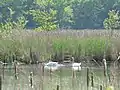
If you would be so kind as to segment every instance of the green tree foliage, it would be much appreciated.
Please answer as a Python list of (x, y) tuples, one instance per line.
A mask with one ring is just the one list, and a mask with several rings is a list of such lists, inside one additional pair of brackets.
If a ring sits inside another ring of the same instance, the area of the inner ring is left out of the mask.
[[(110, 10), (115, 10), (120, 11), (120, 0), (1, 0), (0, 3), (0, 21), (1, 25), (4, 25), (8, 23), (13, 23), (22, 24), (22, 28), (33, 29), (35, 29), (42, 30), (40, 29), (49, 30), (61, 28), (82, 29), (99, 29), (104, 28), (104, 24), (103, 23), (106, 18), (110, 18), (107, 16), (109, 16), (108, 14)], [(22, 23), (18, 23), (19, 21), (20, 18)], [(31, 13), (28, 13), (29, 12)]]
[(2, 5), (9, 2), (14, 1), (12, 0), (0, 0), (0, 5)]
[(53, 9), (57, 11), (56, 16), (57, 24), (59, 28), (67, 28), (71, 27), (71, 26), (73, 22), (73, 13), (72, 4), (72, 0), (53, 0), (54, 5), (53, 8)]
[(12, 21), (14, 22), (9, 21), (4, 23), (0, 23), (0, 32), (2, 32), (7, 34), (12, 33), (12, 30), (15, 29), (24, 29), (27, 22), (24, 17), (19, 17), (17, 21), (16, 22)]
[(24, 16), (20, 17), (19, 17), (15, 23), (14, 21), (15, 27), (15, 28), (19, 28), (24, 29), (28, 21), (26, 20)]
[(111, 29), (109, 30), (114, 29), (119, 29), (120, 27), (120, 20), (119, 22), (120, 19), (119, 12), (117, 12), (114, 10), (110, 11), (109, 10), (108, 16), (109, 17), (105, 19), (103, 23), (105, 28), (107, 29)]
[(33, 19), (36, 23), (37, 21), (38, 28), (34, 29), (40, 31), (45, 30), (49, 31), (54, 30), (56, 30), (57, 26), (55, 21), (55, 17), (56, 11), (51, 8), (53, 5), (53, 1), (51, 0), (36, 0), (36, 4), (40, 5), (39, 6), (39, 9), (35, 10), (31, 10), (29, 11), (32, 16), (33, 16)]
[(54, 30), (57, 28), (57, 27), (55, 23), (54, 18), (55, 13), (56, 12), (52, 11), (50, 13), (42, 11), (36, 10), (31, 10), (30, 13), (33, 17), (33, 21), (34, 19), (38, 24), (39, 27), (34, 30), (40, 31), (45, 30), (49, 31)]

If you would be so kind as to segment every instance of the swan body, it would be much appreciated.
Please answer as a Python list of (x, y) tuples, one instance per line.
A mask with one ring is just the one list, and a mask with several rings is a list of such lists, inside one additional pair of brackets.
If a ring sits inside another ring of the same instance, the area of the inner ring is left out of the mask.
[(107, 69), (107, 64), (106, 59), (103, 59), (103, 61), (105, 69)]
[(72, 70), (76, 71), (80, 71), (81, 69), (81, 63), (72, 63)]
[(60, 66), (65, 66), (61, 64), (58, 64), (58, 62), (54, 62), (50, 61), (51, 62), (46, 63), (44, 67), (46, 69), (53, 71), (58, 70)]

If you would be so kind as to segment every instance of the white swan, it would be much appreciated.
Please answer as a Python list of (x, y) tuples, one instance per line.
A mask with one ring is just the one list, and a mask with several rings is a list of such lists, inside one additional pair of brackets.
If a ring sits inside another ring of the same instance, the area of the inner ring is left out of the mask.
[(54, 62), (50, 61), (51, 62), (46, 63), (44, 67), (46, 69), (53, 71), (58, 70), (60, 66), (65, 66), (61, 64), (58, 64), (58, 62)]
[(103, 61), (105, 69), (107, 69), (107, 64), (106, 59), (103, 59)]
[(81, 69), (81, 63), (72, 63), (72, 70), (76, 71), (80, 71)]
[(76, 71), (80, 71), (81, 69), (81, 63), (74, 63), (74, 57), (72, 57), (72, 63), (73, 61), (72, 66), (72, 70)]

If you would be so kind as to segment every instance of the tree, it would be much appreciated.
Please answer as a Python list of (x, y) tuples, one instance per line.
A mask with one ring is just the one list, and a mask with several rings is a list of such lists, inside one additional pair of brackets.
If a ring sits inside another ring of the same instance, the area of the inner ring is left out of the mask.
[(56, 18), (57, 24), (59, 28), (69, 28), (70, 27), (71, 29), (73, 22), (73, 15), (72, 2), (74, 0), (53, 0), (54, 5), (53, 3), (53, 9), (56, 10)]
[(74, 22), (73, 28), (78, 29), (91, 28), (89, 29), (97, 28), (101, 27), (101, 23), (102, 21), (100, 16), (102, 9), (103, 11), (103, 6), (101, 4), (99, 0), (74, 0), (73, 4), (72, 2), (73, 14), (73, 19), (75, 23)]
[(47, 31), (56, 30), (57, 27), (54, 20), (55, 18), (54, 19), (55, 12), (51, 10), (51, 12), (49, 13), (44, 11), (36, 10), (30, 10), (29, 12), (33, 17), (33, 21), (34, 19), (37, 23), (38, 25), (38, 28), (34, 29), (38, 31), (46, 30)]
[(35, 26), (38, 26), (34, 29), (40, 31), (42, 30), (46, 30), (48, 31), (52, 30), (56, 30), (57, 28), (56, 21), (55, 20), (56, 16), (55, 18), (56, 12), (56, 11), (51, 8), (53, 4), (52, 0), (35, 0), (35, 2), (38, 6), (39, 4), (39, 8), (35, 10), (35, 9), (30, 10), (29, 12), (30, 16), (31, 14), (34, 21), (35, 21), (37, 25)]
[(109, 11), (108, 16), (109, 17), (105, 19), (103, 23), (104, 25), (105, 30), (106, 29), (111, 29), (109, 30), (115, 29), (119, 29), (120, 27), (120, 20), (119, 22), (120, 19), (119, 12), (114, 10), (110, 10), (112, 11)]
[[(8, 22), (9, 22), (9, 24), (14, 22), (16, 23), (18, 22), (18, 18), (24, 18), (25, 22), (25, 26), (24, 28), (30, 29), (34, 29), (34, 28), (38, 29), (42, 29), (51, 28), (51, 30), (56, 28), (56, 29), (60, 28), (61, 29), (65, 28), (76, 29), (100, 29), (104, 28), (104, 23), (103, 25), (104, 20), (108, 17), (108, 14), (109, 10), (115, 10), (120, 11), (120, 1), (118, 0), (1, 0), (0, 3), (0, 23), (5, 24)], [(42, 17), (41, 19), (36, 17), (35, 13)], [(30, 11), (35, 11), (34, 14), (28, 13)], [(52, 17), (47, 20), (48, 18), (46, 17)], [(47, 22), (45, 23), (41, 22), (43, 21)], [(52, 14), (53, 12), (54, 14), (54, 15)], [(52, 27), (52, 28), (50, 27), (51, 25)], [(38, 19), (35, 19), (36, 18)]]

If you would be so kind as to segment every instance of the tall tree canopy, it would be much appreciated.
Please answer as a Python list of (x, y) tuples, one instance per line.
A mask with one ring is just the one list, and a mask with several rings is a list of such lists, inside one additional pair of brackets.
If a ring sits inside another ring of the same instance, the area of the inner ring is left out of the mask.
[(109, 10), (115, 10), (119, 11), (120, 9), (120, 0), (1, 0), (0, 3), (0, 24), (1, 28), (5, 28), (7, 26), (5, 26), (6, 24), (12, 28), (20, 27), (28, 29), (38, 29), (49, 30), (66, 28), (75, 29), (100, 29), (104, 28), (103, 21), (104, 23), (105, 18), (109, 17), (108, 16)]

